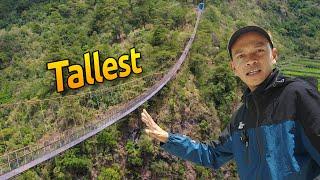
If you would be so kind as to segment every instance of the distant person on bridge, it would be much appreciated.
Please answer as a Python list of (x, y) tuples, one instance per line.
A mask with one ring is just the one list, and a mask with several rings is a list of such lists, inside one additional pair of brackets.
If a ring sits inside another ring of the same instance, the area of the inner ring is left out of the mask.
[(246, 26), (236, 31), (231, 37), (228, 44), (228, 50), (231, 58), (230, 65), (235, 75), (241, 79), (247, 86), (242, 99), (242, 105), (232, 116), (230, 122), (220, 135), (218, 139), (207, 144), (195, 141), (186, 136), (165, 131), (158, 126), (144, 109), (141, 118), (147, 127), (145, 131), (150, 136), (160, 141), (160, 146), (168, 152), (183, 159), (188, 160), (207, 167), (217, 169), (233, 158), (237, 165), (239, 177), (246, 180), (251, 179), (309, 179), (320, 178), (320, 95), (317, 88), (310, 83), (298, 78), (289, 78), (282, 75), (277, 68), (273, 68), (277, 59), (277, 51), (268, 33), (262, 28), (255, 26)]

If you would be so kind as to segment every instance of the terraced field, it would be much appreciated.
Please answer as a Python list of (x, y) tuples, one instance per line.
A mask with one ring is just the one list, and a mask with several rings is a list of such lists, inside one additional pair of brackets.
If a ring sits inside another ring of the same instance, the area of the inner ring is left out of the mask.
[(278, 63), (279, 68), (281, 69), (282, 73), (288, 76), (295, 77), (315, 77), (318, 81), (318, 88), (320, 91), (320, 58), (299, 57), (289, 57), (291, 58), (286, 57), (286, 59), (282, 60), (281, 61), (281, 57)]

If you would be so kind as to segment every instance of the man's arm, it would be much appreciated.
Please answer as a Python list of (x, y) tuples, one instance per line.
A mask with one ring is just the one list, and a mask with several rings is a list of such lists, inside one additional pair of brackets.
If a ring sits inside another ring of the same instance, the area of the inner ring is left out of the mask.
[(169, 140), (165, 143), (160, 143), (161, 147), (171, 154), (172, 154), (185, 160), (191, 161), (200, 165), (212, 168), (217, 169), (227, 162), (233, 158), (232, 147), (232, 141), (231, 136), (225, 137), (221, 137), (229, 130), (226, 128), (219, 138), (219, 141), (213, 141), (210, 143), (206, 144), (199, 142), (197, 142), (184, 135), (177, 134), (173, 134), (169, 133)]
[[(156, 125), (148, 113), (144, 109), (142, 115), (142, 120), (147, 126), (146, 131), (148, 135), (157, 139), (161, 142), (160, 145), (163, 148), (168, 152), (185, 160), (191, 161), (200, 165), (217, 169), (225, 163), (233, 158), (232, 147), (232, 140), (230, 134), (230, 125), (222, 132), (219, 138), (219, 141), (214, 141), (209, 144), (200, 143), (193, 140), (186, 136), (178, 134), (168, 133), (164, 133), (162, 129), (160, 131)], [(156, 129), (158, 129), (158, 133)]]
[(303, 128), (302, 134), (301, 135), (303, 144), (314, 160), (320, 165), (320, 95), (318, 91), (313, 87), (310, 86), (306, 84), (307, 85), (303, 88), (299, 88), (298, 92), (297, 93), (297, 118), (301, 124)]

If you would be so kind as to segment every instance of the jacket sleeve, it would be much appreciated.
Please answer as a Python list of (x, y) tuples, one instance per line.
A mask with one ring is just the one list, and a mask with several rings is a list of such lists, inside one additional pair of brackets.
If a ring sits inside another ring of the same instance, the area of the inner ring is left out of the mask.
[(312, 157), (317, 163), (320, 167), (320, 95), (318, 91), (314, 88), (309, 86), (305, 86), (304, 88), (300, 88), (297, 93), (297, 117), (303, 128), (303, 131), (301, 131), (302, 142), (309, 153)]
[(169, 133), (169, 137), (167, 143), (160, 143), (160, 146), (165, 150), (171, 154), (181, 158), (185, 160), (191, 161), (197, 164), (208, 167), (216, 169), (220, 167), (225, 163), (233, 158), (232, 147), (232, 141), (231, 137), (228, 132), (228, 127), (221, 134), (218, 141), (213, 141), (209, 143), (205, 144), (200, 142), (197, 142), (184, 135)]

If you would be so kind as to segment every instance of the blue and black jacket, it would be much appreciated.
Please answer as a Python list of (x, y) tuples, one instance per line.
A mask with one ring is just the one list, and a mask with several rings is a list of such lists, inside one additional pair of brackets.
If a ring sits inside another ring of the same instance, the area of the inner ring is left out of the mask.
[(243, 103), (240, 107), (233, 115), (230, 122), (220, 135), (218, 140), (206, 143), (197, 142), (184, 135), (176, 134), (170, 132), (168, 142), (160, 144), (166, 151), (183, 159), (191, 161), (201, 165), (217, 169), (231, 159), (235, 160), (240, 178), (245, 180), (254, 179), (313, 179), (320, 176), (320, 95), (316, 87), (304, 80), (297, 78), (289, 78), (282, 76), (278, 69), (274, 69), (267, 79), (252, 92), (247, 89), (243, 96)]

